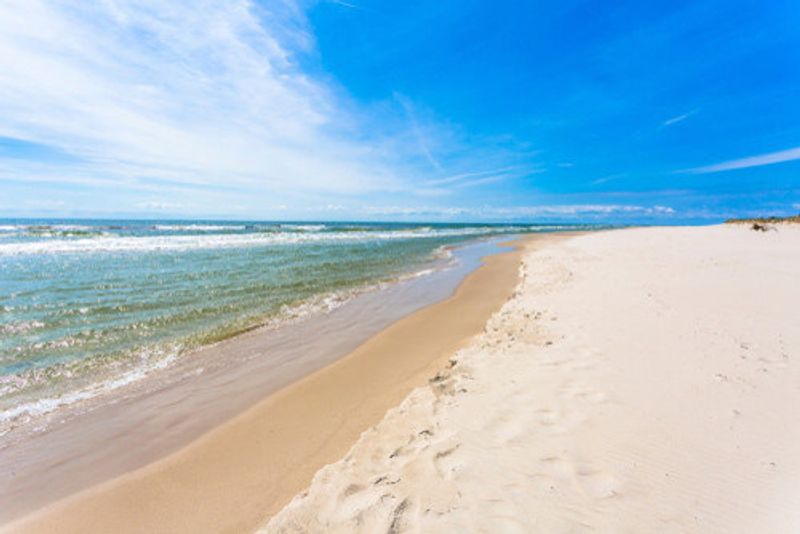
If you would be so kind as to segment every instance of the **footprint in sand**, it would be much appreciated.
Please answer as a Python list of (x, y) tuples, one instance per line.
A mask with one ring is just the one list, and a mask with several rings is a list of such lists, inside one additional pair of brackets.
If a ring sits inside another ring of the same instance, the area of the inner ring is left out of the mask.
[(358, 484), (350, 484), (342, 493), (341, 497), (346, 498), (359, 492), (365, 488)]
[(541, 474), (551, 477), (561, 479), (571, 478), (575, 472), (575, 467), (572, 462), (558, 456), (544, 457), (540, 460)]
[(370, 491), (366, 491), (363, 486), (355, 484), (349, 484), (337, 497), (338, 504), (335, 511), (332, 519), (335, 521), (344, 521), (353, 515), (359, 514), (375, 506), (381, 499), (379, 492)]
[(567, 381), (559, 388), (557, 393), (560, 398), (567, 400), (579, 400), (595, 404), (601, 404), (608, 400), (606, 393), (587, 386), (581, 382), (571, 381)]
[(579, 482), (584, 491), (590, 496), (594, 498), (609, 498), (618, 495), (620, 485), (618, 479), (608, 472), (589, 469), (580, 469), (577, 473)]
[(406, 498), (396, 506), (391, 515), (391, 522), (387, 530), (387, 534), (397, 534), (410, 528), (407, 516), (407, 512), (411, 505), (411, 502)]
[(607, 400), (607, 396), (604, 392), (591, 390), (586, 390), (578, 392), (574, 397), (594, 404), (599, 404), (604, 402)]
[(547, 479), (555, 481), (575, 481), (585, 494), (593, 498), (610, 498), (619, 494), (620, 484), (619, 480), (612, 474), (602, 470), (594, 469), (590, 467), (578, 467), (572, 462), (559, 456), (542, 457), (539, 463), (540, 467), (539, 472), (533, 474), (535, 478), (545, 477)]
[(439, 474), (439, 476), (446, 480), (450, 480), (456, 472), (460, 470), (462, 462), (457, 453), (457, 451), (461, 444), (456, 444), (456, 445), (436, 453), (433, 459), (434, 466)]
[(487, 434), (494, 437), (498, 443), (507, 444), (517, 439), (525, 434), (525, 426), (518, 416), (501, 413), (490, 421), (485, 428)]
[(534, 411), (534, 416), (537, 423), (544, 426), (552, 426), (556, 424), (560, 421), (561, 417), (557, 411), (549, 409), (540, 409)]

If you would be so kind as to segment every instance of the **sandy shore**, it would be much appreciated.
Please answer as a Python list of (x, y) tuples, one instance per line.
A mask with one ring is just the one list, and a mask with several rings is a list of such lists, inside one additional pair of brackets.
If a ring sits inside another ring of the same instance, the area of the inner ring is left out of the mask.
[(416, 389), (338, 461), (317, 472), (311, 485), (268, 523), (264, 532), (800, 532), (800, 331), (800, 226), (780, 226), (777, 231), (754, 232), (743, 226), (634, 229), (586, 235), (525, 253), (522, 284), (486, 328), (426, 385)]
[(501, 251), (496, 239), (466, 244), (453, 250), (454, 261), (449, 267), (361, 293), (332, 311), (312, 314), (276, 328), (259, 328), (181, 356), (172, 364), (126, 386), (95, 398), (60, 409), (0, 436), (0, 525), (22, 517), (64, 498), (150, 464), (180, 449), (274, 393), (345, 356), (390, 325), (406, 316), (452, 295), (462, 280), (480, 264), (480, 258)]
[[(33, 532), (241, 532), (254, 531), (268, 518), (280, 510), (299, 490), (308, 485), (317, 469), (343, 456), (363, 431), (378, 423), (390, 407), (398, 405), (409, 392), (423, 383), (447, 362), (448, 358), (481, 330), (486, 321), (510, 296), (518, 280), (521, 250), (489, 257), (484, 266), (467, 277), (452, 297), (406, 317), (370, 339), (346, 357), (267, 398), (249, 410), (160, 461), (64, 499), (32, 515), (5, 526), (4, 531)], [(536, 237), (541, 242), (555, 237)]]

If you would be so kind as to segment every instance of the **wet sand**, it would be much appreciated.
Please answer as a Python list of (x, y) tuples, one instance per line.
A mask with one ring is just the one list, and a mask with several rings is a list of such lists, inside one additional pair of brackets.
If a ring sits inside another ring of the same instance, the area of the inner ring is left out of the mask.
[(362, 293), (330, 312), (312, 314), (276, 328), (260, 328), (182, 356), (174, 364), (102, 397), (75, 404), (23, 425), (0, 437), (0, 525), (74, 493), (142, 467), (168, 455), (282, 388), (342, 357), (395, 321), (423, 307), (448, 298), (467, 274), (479, 266), (481, 257), (501, 251), (498, 238), (466, 244), (452, 250), (453, 256), (434, 264), (429, 274), (410, 278)]
[[(298, 491), (307, 485), (318, 468), (340, 457), (365, 430), (379, 421), (387, 409), (399, 403), (410, 390), (422, 384), (442, 366), (448, 357), (477, 332), (510, 295), (517, 282), (519, 251), (488, 257), (486, 265), (467, 277), (452, 297), (421, 310), (391, 325), (345, 357), (271, 396), (182, 449), (154, 463), (77, 494), (8, 526), (10, 530), (45, 532), (235, 532), (253, 530), (281, 508)], [(539, 236), (530, 239), (553, 239)]]

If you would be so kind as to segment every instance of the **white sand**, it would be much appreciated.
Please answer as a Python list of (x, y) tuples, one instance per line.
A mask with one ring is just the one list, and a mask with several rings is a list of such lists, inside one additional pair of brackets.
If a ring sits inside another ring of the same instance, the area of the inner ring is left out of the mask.
[(519, 291), (489, 323), (485, 332), (454, 357), (455, 365), (415, 391), (374, 428), (366, 432), (343, 460), (319, 470), (309, 490), (298, 496), (265, 527), (266, 532), (582, 532), (800, 532), (800, 227), (781, 226), (776, 232), (759, 233), (740, 227), (637, 229), (587, 235), (526, 253)]

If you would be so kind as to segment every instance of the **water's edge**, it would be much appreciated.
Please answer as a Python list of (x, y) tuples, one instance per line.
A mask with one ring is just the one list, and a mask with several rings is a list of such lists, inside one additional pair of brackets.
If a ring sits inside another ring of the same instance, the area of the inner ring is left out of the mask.
[(360, 294), (339, 308), (275, 329), (258, 329), (198, 350), (192, 355), (146, 379), (115, 392), (114, 399), (102, 398), (93, 406), (79, 405), (45, 418), (40, 426), (0, 438), (0, 521), (7, 521), (84, 488), (144, 465), (175, 450), (274, 392), (346, 355), (361, 343), (399, 319), (450, 296), (466, 276), (480, 265), (482, 257), (506, 250), (498, 243), (510, 240), (508, 236), (468, 243), (453, 250), (458, 261), (448, 269), (439, 270)]
[(47, 423), (41, 416), (69, 413), (61, 408), (73, 404), (85, 405), (96, 397), (102, 397), (178, 365), (198, 349), (267, 325), (276, 328), (318, 313), (326, 313), (361, 294), (413, 276), (424, 277), (446, 265), (450, 248), (485, 237), (563, 230), (565, 226), (366, 223), (235, 223), (144, 221), (17, 221), (0, 219), (0, 441), (6, 432)]

